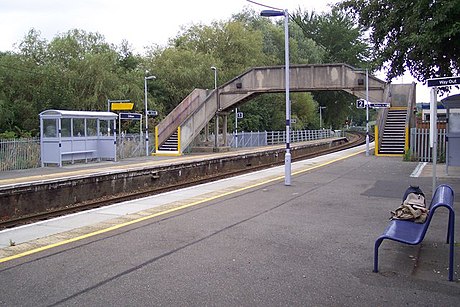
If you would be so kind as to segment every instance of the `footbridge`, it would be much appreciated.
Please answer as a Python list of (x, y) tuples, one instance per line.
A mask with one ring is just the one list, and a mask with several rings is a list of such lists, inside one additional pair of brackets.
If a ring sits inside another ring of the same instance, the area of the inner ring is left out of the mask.
[[(176, 154), (181, 154), (201, 132), (212, 118), (219, 116), (223, 117), (222, 130), (226, 141), (227, 116), (233, 109), (259, 95), (265, 93), (277, 93), (285, 91), (285, 66), (273, 66), (271, 67), (257, 67), (249, 70), (213, 90), (195, 89), (169, 114), (155, 127), (156, 149), (157, 154), (165, 153)], [(335, 91), (342, 90), (350, 93), (359, 98), (366, 99), (366, 72), (361, 69), (357, 69), (345, 64), (320, 64), (316, 65), (290, 65), (290, 91), (295, 92), (326, 91)], [(405, 96), (391, 94), (395, 89), (395, 85), (391, 85), (369, 74), (368, 90), (370, 102), (386, 102), (393, 103), (395, 99), (406, 105), (408, 97), (404, 90), (398, 90)], [(177, 144), (168, 147), (168, 143)]]

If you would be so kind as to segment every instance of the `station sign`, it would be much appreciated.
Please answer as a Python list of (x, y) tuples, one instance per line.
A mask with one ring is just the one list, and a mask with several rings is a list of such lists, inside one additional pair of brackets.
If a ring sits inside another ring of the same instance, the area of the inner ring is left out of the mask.
[(137, 120), (141, 120), (142, 118), (142, 114), (134, 113), (119, 113), (120, 119), (126, 119)]
[(111, 110), (116, 111), (129, 111), (133, 109), (134, 103), (130, 102), (111, 102)]
[(388, 108), (390, 107), (390, 103), (378, 103), (370, 102), (369, 105), (370, 108)]
[(147, 113), (148, 116), (150, 116), (154, 117), (158, 116), (158, 111), (154, 110), (148, 110)]
[(457, 77), (452, 77), (438, 78), (428, 79), (427, 82), (428, 87), (432, 87), (445, 86), (459, 85), (460, 83), (460, 76), (455, 76)]
[(356, 99), (356, 108), (360, 109), (364, 109), (366, 106), (366, 100), (362, 99), (358, 99), (357, 101)]

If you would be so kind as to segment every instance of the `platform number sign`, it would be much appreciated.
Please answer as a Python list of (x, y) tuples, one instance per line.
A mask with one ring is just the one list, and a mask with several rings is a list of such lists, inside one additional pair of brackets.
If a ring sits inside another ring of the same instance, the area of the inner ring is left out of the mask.
[(356, 107), (359, 109), (364, 109), (366, 106), (366, 101), (363, 99), (360, 99), (356, 100)]
[(243, 116), (243, 112), (237, 112), (237, 118), (239, 119), (243, 119), (244, 115)]

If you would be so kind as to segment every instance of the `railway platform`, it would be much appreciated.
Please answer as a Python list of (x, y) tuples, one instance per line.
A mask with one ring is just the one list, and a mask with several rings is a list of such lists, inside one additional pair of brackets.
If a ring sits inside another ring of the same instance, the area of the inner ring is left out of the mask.
[[(456, 247), (454, 283), (447, 281), (448, 247), (444, 242), (447, 228), (447, 213), (438, 212), (421, 246), (406, 246), (392, 242), (385, 242), (380, 249), (380, 273), (372, 273), (374, 241), (386, 227), (390, 211), (399, 206), (405, 189), (410, 185), (419, 185), (430, 199), (432, 182), (430, 166), (411, 162), (403, 162), (400, 157), (386, 157), (364, 156), (364, 145), (356, 148), (292, 163), (292, 186), (284, 186), (284, 167), (280, 166), (183, 189), (0, 232), (1, 244), (16, 244), (0, 248), (0, 305), (42, 306), (91, 305), (174, 305), (265, 306), (270, 305), (357, 306), (432, 305), (457, 306), (460, 298), (459, 267), (460, 253)], [(438, 183), (450, 184), (456, 192), (460, 191), (460, 171), (450, 167), (448, 176), (438, 164)], [(454, 205), (458, 213), (459, 201), (458, 196)], [(36, 239), (31, 239), (28, 234), (35, 234)], [(459, 238), (458, 226), (454, 235)]]

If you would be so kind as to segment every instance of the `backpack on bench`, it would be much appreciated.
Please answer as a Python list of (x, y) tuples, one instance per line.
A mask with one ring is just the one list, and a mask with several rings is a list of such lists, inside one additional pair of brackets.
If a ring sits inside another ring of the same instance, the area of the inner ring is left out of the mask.
[(425, 196), (421, 189), (417, 186), (410, 186), (405, 192), (403, 198), (403, 202), (398, 208), (391, 212), (391, 219), (408, 220), (418, 223), (424, 223), (428, 215), (429, 211), (426, 207)]

